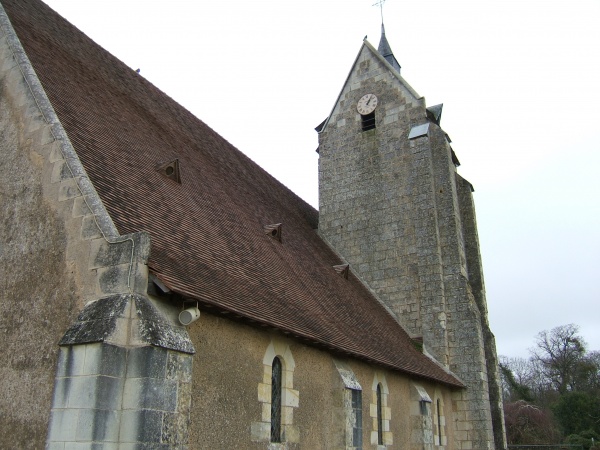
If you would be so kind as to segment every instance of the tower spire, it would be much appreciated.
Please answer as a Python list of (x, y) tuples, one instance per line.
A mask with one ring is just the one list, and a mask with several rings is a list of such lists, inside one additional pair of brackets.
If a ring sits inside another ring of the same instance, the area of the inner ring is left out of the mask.
[(378, 52), (389, 62), (396, 71), (400, 72), (401, 67), (400, 65), (394, 56), (388, 41), (385, 34), (385, 30), (384, 25), (382, 20), (381, 29), (381, 36), (378, 48)]

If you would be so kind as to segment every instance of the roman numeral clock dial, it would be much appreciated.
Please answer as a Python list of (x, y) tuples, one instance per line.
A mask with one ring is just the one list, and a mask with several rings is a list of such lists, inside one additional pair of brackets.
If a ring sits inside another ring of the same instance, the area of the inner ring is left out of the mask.
[(375, 109), (377, 107), (378, 101), (377, 97), (373, 93), (369, 93), (360, 98), (357, 104), (357, 111), (362, 115), (366, 115), (372, 113)]

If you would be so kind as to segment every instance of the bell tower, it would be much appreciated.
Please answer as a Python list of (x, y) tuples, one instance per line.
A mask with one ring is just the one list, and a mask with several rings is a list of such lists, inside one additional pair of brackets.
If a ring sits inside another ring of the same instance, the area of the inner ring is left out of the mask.
[(450, 144), (451, 140), (440, 126), (443, 105), (427, 107), (424, 100), (400, 75), (400, 66), (393, 54), (382, 25), (381, 41), (377, 50), (365, 39), (329, 116), (317, 129), (319, 136), (319, 233), (350, 265), (351, 269), (397, 317), (399, 321), (414, 338), (422, 338), (425, 351), (464, 382), (468, 388), (455, 394), (454, 408), (456, 448), (505, 449), (505, 441), (495, 342), (489, 327), (471, 184), (456, 173), (459, 162)]

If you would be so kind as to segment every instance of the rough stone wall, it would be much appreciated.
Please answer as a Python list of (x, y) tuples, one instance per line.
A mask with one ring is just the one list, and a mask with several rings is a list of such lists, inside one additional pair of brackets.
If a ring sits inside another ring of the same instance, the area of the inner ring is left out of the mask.
[(3, 21), (0, 39), (0, 116), (2, 156), (0, 162), (3, 172), (0, 182), (1, 225), (0, 235), (0, 328), (3, 344), (0, 348), (0, 358), (7, 363), (1, 365), (0, 372), (3, 382), (0, 391), (0, 448), (43, 448), (46, 436), (59, 339), (85, 302), (87, 278), (94, 276), (80, 267), (87, 267), (86, 249), (68, 245), (73, 239), (81, 241), (85, 218), (90, 214), (83, 202), (73, 199), (74, 180), (61, 170), (63, 159), (59, 152), (60, 142), (52, 135), (51, 127), (33, 98), (32, 90), (21, 71), (18, 49), (11, 40)]
[[(488, 378), (488, 369), (493, 363), (489, 356), (495, 346), (490, 336), (482, 284), (475, 297), (470, 280), (469, 264), (476, 262), (471, 255), (480, 247), (473, 236), (474, 222), (465, 224), (459, 201), (460, 184), (457, 180), (451, 152), (444, 133), (436, 124), (430, 123), (427, 135), (408, 140), (409, 131), (414, 126), (428, 123), (424, 102), (366, 45), (361, 52), (329, 120), (319, 135), (320, 233), (350, 265), (352, 269), (395, 314), (411, 334), (422, 337), (426, 351), (459, 376), (469, 388), (454, 394), (453, 405), (456, 448), (490, 448), (494, 447)], [(361, 131), (361, 118), (356, 109), (358, 99), (368, 93), (375, 93), (379, 101), (375, 111), (376, 129)], [(499, 403), (492, 397), (492, 405)]]
[(474, 299), (481, 313), (481, 325), (484, 341), (484, 349), (487, 368), (487, 374), (495, 443), (497, 449), (505, 449), (507, 445), (498, 361), (496, 349), (495, 338), (490, 328), (487, 313), (487, 306), (482, 266), (477, 229), (476, 217), (471, 184), (457, 174), (458, 195), (460, 206), (468, 267), (469, 282), (473, 293)]
[[(404, 138), (411, 126), (425, 121), (425, 113), (422, 102), (401, 86), (396, 78), (364, 47), (325, 129), (319, 136), (319, 232), (351, 265), (353, 269), (380, 298), (385, 298), (387, 303), (411, 333), (418, 336), (422, 335), (422, 296), (438, 296), (442, 289), (442, 276), (436, 254), (421, 254), (422, 242), (436, 240), (436, 229), (428, 199), (431, 195), (431, 179), (426, 146), (413, 146)], [(361, 132), (361, 119), (356, 110), (356, 103), (361, 96), (370, 92), (378, 94), (379, 105), (375, 111), (377, 129), (365, 132)], [(432, 267), (431, 273), (423, 274), (421, 268), (424, 264)]]
[[(201, 317), (188, 328), (197, 352), (194, 357), (189, 449), (226, 448), (263, 449), (303, 448), (311, 449), (349, 449), (347, 434), (347, 414), (344, 401), (345, 387), (331, 355), (282, 336), (248, 326), (202, 311)], [(258, 386), (266, 379), (263, 369), (265, 352), (271, 342), (281, 340), (287, 343), (294, 360), (293, 390), (298, 392), (298, 406), (294, 408), (291, 419), (298, 432), (298, 441), (276, 445), (256, 440), (254, 424), (263, 420), (262, 403), (259, 398)], [(422, 441), (412, 442), (413, 413), (421, 423), (418, 400), (410, 398), (413, 381), (400, 373), (383, 370), (360, 361), (343, 360), (345, 366), (353, 372), (362, 388), (362, 449), (372, 448), (371, 435), (374, 428), (371, 405), (375, 402), (372, 386), (376, 375), (385, 377), (389, 392), (387, 400), (391, 418), (389, 424), (393, 442), (388, 448), (421, 450)], [(441, 386), (436, 386), (443, 393), (445, 404), (451, 405), (451, 391)], [(419, 380), (432, 398), (436, 385)], [(456, 448), (451, 440), (446, 449)], [(449, 439), (454, 437), (450, 429)]]
[[(180, 447), (186, 433), (188, 411), (184, 408), (190, 392), (186, 387), (187, 366), (181, 366), (179, 371), (164, 371), (164, 377), (133, 370), (138, 366), (122, 365), (124, 355), (131, 358), (142, 348), (155, 355), (178, 352), (177, 360), (185, 360), (193, 350), (185, 332), (172, 325), (145, 295), (148, 281), (147, 263), (150, 247), (149, 236), (144, 233), (120, 236), (101, 202), (55, 114), (3, 10), (0, 5), (0, 88), (1, 164), (5, 174), (0, 180), (1, 227), (0, 232), (0, 329), (3, 339), (0, 355), (8, 363), (0, 368), (3, 381), (0, 391), (0, 448), (44, 448), (49, 430), (48, 448), (91, 448), (96, 444), (111, 442), (106, 448), (115, 448), (117, 440), (130, 443), (148, 442), (165, 444), (162, 448)], [(160, 435), (139, 435), (156, 406), (147, 396), (161, 379), (160, 399), (162, 403)], [(60, 353), (69, 360), (70, 356), (84, 365), (67, 365), (62, 357), (57, 370), (58, 342), (65, 346)], [(175, 390), (167, 388), (178, 375), (184, 383)], [(105, 366), (107, 358), (121, 363)], [(169, 409), (175, 399), (176, 410)], [(141, 366), (145, 370), (155, 370), (149, 366)]]

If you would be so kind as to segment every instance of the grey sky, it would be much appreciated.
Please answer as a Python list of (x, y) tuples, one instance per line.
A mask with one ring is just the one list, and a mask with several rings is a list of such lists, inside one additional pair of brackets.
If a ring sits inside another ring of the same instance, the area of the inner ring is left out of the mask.
[[(445, 103), (441, 122), (462, 165), (458, 171), (474, 185), (491, 327), (496, 335), (499, 354), (526, 357), (537, 332), (567, 323), (576, 323), (592, 349), (600, 350), (600, 176), (600, 83), (600, 3), (596, 0), (551, 1), (515, 0), (387, 0), (384, 9), (386, 35), (402, 68), (402, 75), (429, 104)], [(179, 102), (307, 201), (318, 207), (316, 136), (314, 129), (329, 113), (365, 36), (376, 47), (380, 36), (380, 16), (374, 0), (231, 1), (179, 0), (45, 0), (52, 7), (113, 54)]]

